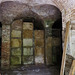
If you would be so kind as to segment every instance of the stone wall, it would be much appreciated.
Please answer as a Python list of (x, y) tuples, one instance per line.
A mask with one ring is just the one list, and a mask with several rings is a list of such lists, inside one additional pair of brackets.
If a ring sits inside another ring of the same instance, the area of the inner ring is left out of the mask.
[(1, 60), (2, 58), (1, 63), (1, 67), (7, 69), (5, 68), (9, 68), (10, 60), (9, 61), (10, 57), (10, 25), (2, 25), (2, 43), (1, 56)]
[[(3, 4), (3, 7), (0, 8), (0, 14), (0, 21), (6, 24), (7, 23), (7, 24), (12, 22), (14, 20), (14, 16), (16, 18), (20, 18), (24, 16), (25, 18), (26, 16), (27, 15), (23, 15), (25, 11), (26, 10), (28, 11), (27, 12), (26, 13), (31, 12), (32, 14), (28, 14), (28, 15), (32, 15), (34, 12), (29, 11), (27, 10), (29, 9), (31, 9), (31, 8), (34, 4), (35, 7), (35, 5), (46, 4), (50, 4), (54, 5), (60, 9), (62, 14), (62, 25), (63, 23), (62, 28), (63, 32), (62, 30), (63, 36), (63, 43), (64, 41), (64, 36), (65, 38), (64, 34), (65, 36), (66, 24), (69, 20), (71, 22), (70, 26), (71, 25), (70, 31), (69, 36), (70, 34), (69, 38), (70, 37), (69, 39), (70, 53), (68, 53), (68, 50), (66, 54), (68, 54), (74, 57), (75, 59), (75, 49), (74, 51), (75, 47), (75, 38), (74, 40), (75, 36), (75, 32), (74, 34), (75, 30), (75, 25), (74, 27), (75, 21), (75, 1), (73, 0), (40, 0), (42, 1), (36, 0), (30, 0), (32, 1), (28, 0), (0, 0), (0, 2), (11, 1), (18, 1), (24, 3), (25, 3), (31, 6), (31, 7), (24, 5), (26, 6), (23, 6), (23, 8), (28, 8), (26, 9), (24, 10), (24, 9), (18, 10), (17, 14), (18, 13), (17, 15), (13, 14), (16, 13), (15, 8), (16, 7), (16, 10), (19, 6), (17, 8), (15, 3), (15, 5), (14, 6), (12, 10), (11, 8), (13, 7), (7, 9), (7, 7), (5, 8)], [(4, 30), (3, 32), (2, 30), (2, 38), (6, 39), (4, 38), (4, 34), (5, 36), (7, 35), (3, 33), (6, 33), (4, 31), (9, 29), (7, 29), (8, 26), (4, 26), (6, 27)], [(3, 46), (5, 46), (7, 50), (8, 49), (9, 51), (9, 46), (7, 49), (6, 45), (2, 45), (2, 51), (5, 51), (4, 54), (6, 52), (3, 48)], [(8, 41), (2, 41), (2, 43), (7, 44), (5, 43), (10, 43), (10, 41), (6, 40)], [(33, 16), (36, 16), (35, 18), (38, 18), (36, 15), (35, 13)], [(5, 18), (6, 20), (7, 21), (11, 20), (9, 21), (11, 22), (6, 22), (5, 23)], [(45, 15), (45, 13), (42, 14), (46, 16), (48, 13)], [(11, 9), (12, 11), (8, 10)], [(2, 5), (1, 3), (0, 7)], [(5, 11), (3, 12), (1, 12), (1, 11)], [(39, 15), (38, 13), (40, 12), (36, 13)], [(9, 16), (9, 19), (6, 19), (8, 18)], [(8, 62), (7, 60), (6, 64)], [(11, 5), (10, 2), (9, 4)], [(7, 11), (11, 11), (9, 12)], [(22, 11), (24, 12), (20, 12)], [(10, 15), (8, 14), (10, 13)], [(3, 18), (3, 22), (2, 20)], [(14, 13), (11, 13), (12, 12)], [(6, 15), (7, 14), (9, 15)], [(2, 62), (3, 64), (3, 61)]]

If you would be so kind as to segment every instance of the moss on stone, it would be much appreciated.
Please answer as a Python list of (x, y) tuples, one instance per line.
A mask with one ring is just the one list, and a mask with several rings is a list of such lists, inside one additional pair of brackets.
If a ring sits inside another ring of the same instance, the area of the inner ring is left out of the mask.
[(11, 59), (11, 65), (16, 65), (21, 64), (21, 56), (12, 56)]

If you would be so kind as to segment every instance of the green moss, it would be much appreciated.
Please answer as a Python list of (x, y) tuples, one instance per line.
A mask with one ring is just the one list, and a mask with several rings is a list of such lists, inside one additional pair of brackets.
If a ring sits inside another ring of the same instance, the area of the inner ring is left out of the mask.
[(11, 59), (11, 65), (16, 65), (21, 64), (21, 56), (12, 56)]

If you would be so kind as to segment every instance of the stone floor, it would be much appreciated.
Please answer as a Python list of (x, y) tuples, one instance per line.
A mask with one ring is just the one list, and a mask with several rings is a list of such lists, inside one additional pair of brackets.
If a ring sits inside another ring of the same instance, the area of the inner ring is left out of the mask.
[(59, 75), (59, 71), (58, 67), (54, 66), (52, 66), (48, 67), (43, 65), (44, 66), (26, 66), (28, 67), (24, 66), (23, 66), (19, 68), (13, 70), (7, 71), (2, 71), (2, 74), (0, 75)]

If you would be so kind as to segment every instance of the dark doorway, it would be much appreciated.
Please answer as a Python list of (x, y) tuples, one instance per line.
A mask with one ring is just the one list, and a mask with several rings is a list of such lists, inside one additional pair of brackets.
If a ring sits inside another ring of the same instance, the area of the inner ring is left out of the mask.
[(56, 40), (53, 42), (57, 42), (55, 43), (57, 44), (53, 45), (52, 49), (53, 61), (54, 64), (59, 66), (59, 69), (61, 67), (62, 55), (62, 51), (63, 53), (62, 48), (62, 19), (61, 18), (57, 20), (56, 20), (53, 25), (52, 28), (52, 38)]

